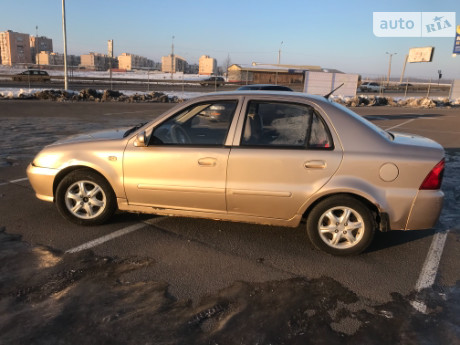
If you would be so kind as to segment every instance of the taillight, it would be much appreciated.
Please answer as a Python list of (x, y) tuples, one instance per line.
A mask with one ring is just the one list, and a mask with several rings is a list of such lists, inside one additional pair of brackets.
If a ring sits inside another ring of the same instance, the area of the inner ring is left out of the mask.
[(426, 177), (419, 189), (422, 190), (436, 190), (441, 188), (441, 184), (442, 182), (445, 165), (445, 159), (443, 158), (430, 172)]

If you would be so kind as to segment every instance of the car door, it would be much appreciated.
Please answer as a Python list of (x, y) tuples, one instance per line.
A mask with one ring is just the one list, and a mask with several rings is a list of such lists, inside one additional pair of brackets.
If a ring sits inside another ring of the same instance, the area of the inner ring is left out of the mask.
[(225, 188), (228, 158), (230, 147), (225, 145), (230, 126), (238, 104), (237, 100), (222, 100), (194, 104), (175, 114), (151, 130), (147, 147), (137, 147), (129, 143), (125, 151), (124, 158), (124, 182), (125, 190), (129, 204), (157, 207), (212, 212), (226, 212)]
[(236, 136), (229, 158), (227, 184), (227, 209), (230, 213), (269, 218), (290, 219), (296, 215), (303, 204), (329, 180), (338, 168), (342, 159), (342, 150), (334, 144), (332, 135), (321, 115), (312, 105), (292, 103), (280, 101), (251, 100), (245, 105), (246, 109), (244, 119), (238, 126), (241, 130), (240, 138)]

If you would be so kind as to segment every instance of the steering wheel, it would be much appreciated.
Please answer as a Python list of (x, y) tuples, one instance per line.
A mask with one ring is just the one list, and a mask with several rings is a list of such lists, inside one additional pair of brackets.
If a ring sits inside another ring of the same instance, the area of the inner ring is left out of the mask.
[(170, 130), (172, 141), (177, 144), (184, 144), (191, 143), (191, 141), (190, 137), (184, 128), (183, 128), (179, 125), (175, 124), (171, 126)]

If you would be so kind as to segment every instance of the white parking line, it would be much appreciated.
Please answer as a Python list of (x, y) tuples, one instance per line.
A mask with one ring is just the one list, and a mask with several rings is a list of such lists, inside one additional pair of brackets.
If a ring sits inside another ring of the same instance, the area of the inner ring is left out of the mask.
[(26, 177), (24, 178), (23, 178), (12, 180), (6, 182), (0, 183), (0, 186), (7, 185), (13, 183), (15, 183), (25, 181), (29, 179)]
[(65, 252), (68, 253), (74, 253), (78, 252), (94, 247), (111, 240), (116, 238), (130, 233), (140, 229), (148, 225), (152, 225), (165, 217), (155, 217), (141, 223), (135, 224), (119, 230), (107, 235), (88, 242), (78, 246), (70, 249)]
[(146, 226), (146, 224), (142, 223), (138, 223), (125, 228), (114, 232), (110, 234), (96, 239), (70, 249), (65, 252), (68, 253), (74, 253), (78, 252), (94, 247), (111, 240), (113, 239), (127, 234), (140, 229)]
[[(429, 250), (420, 274), (415, 287), (416, 292), (419, 292), (424, 289), (429, 288), (434, 284), (438, 269), (440, 261), (443, 251), (449, 230), (441, 232), (437, 232), (434, 236)], [(423, 313), (426, 313), (427, 307), (424, 301), (416, 300), (411, 302), (412, 306), (417, 310)]]
[(434, 283), (436, 276), (438, 268), (449, 230), (443, 232), (439, 232), (434, 235), (429, 251), (424, 264), (420, 275), (415, 288), (417, 291), (421, 291), (422, 289), (431, 287)]
[(9, 182), (11, 183), (15, 183), (25, 181), (29, 179), (26, 177), (24, 178), (22, 178), (14, 180), (10, 180)]
[(408, 120), (404, 122), (399, 124), (385, 129), (385, 130), (389, 130), (402, 126), (406, 124), (414, 121), (416, 119), (411, 119), (409, 120)]
[(103, 115), (109, 116), (110, 115), (114, 115), (127, 114), (138, 113), (147, 112), (144, 110), (140, 111), (136, 111), (126, 112), (108, 113), (104, 113)]

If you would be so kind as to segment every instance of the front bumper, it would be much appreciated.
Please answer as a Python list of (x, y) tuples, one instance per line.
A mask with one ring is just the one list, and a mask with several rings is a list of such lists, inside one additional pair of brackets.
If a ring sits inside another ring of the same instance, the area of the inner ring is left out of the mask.
[(36, 194), (37, 198), (45, 201), (52, 202), (54, 201), (53, 185), (55, 177), (59, 170), (55, 169), (46, 168), (33, 166), (32, 164), (29, 164), (27, 171), (27, 175), (30, 182)]

